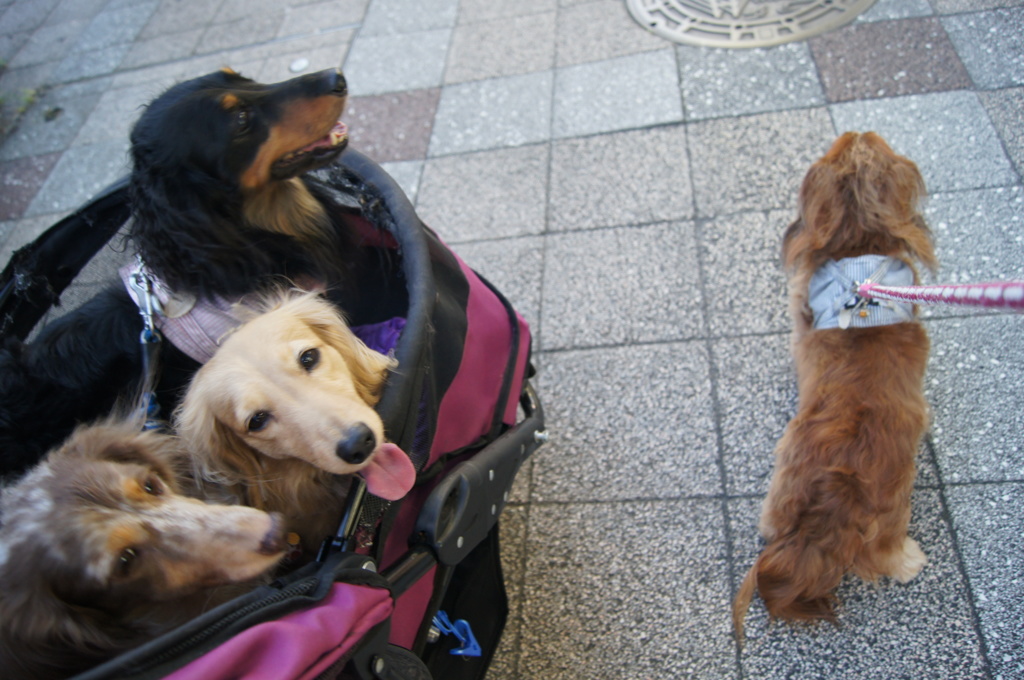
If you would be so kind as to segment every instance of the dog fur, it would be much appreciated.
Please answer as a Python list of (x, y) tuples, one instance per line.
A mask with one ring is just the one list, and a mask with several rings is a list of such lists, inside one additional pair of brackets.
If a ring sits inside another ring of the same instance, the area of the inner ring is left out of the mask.
[(848, 570), (870, 582), (887, 575), (904, 583), (914, 577), (926, 562), (925, 554), (907, 533), (916, 454), (928, 423), (928, 408), (923, 393), (923, 380), (930, 344), (923, 326), (915, 321), (867, 328), (815, 330), (808, 302), (808, 285), (813, 274), (828, 260), (872, 254), (896, 257), (912, 266), (916, 261), (934, 270), (936, 264), (931, 235), (918, 209), (926, 193), (923, 180), (914, 162), (895, 153), (878, 134), (847, 132), (808, 171), (800, 191), (800, 214), (784, 235), (783, 260), (789, 274), (790, 310), (794, 323), (792, 343), (799, 388), (798, 411), (775, 448), (775, 469), (761, 514), (760, 531), (768, 543), (742, 583), (732, 608), (736, 635), (742, 640), (744, 619), (755, 590), (760, 593), (771, 616), (790, 620), (835, 619), (833, 591)]
[(257, 584), (285, 553), (282, 518), (248, 507), (215, 505), (182, 495), (178, 472), (185, 455), (175, 437), (140, 429), (140, 423), (131, 419), (78, 428), (70, 438), (3, 494), (0, 541), (0, 661), (6, 678), (50, 678), (70, 676), (142, 643)]
[[(332, 291), (332, 299), (354, 314), (361, 298), (350, 282), (362, 277), (359, 250), (342, 210), (333, 203), (327, 191), (303, 173), (332, 161), (348, 143), (340, 118), (348, 96), (345, 78), (333, 69), (270, 85), (262, 85), (226, 69), (173, 86), (147, 105), (131, 132), (131, 240), (151, 271), (177, 294), (232, 299), (277, 280), (313, 282)], [(142, 376), (141, 317), (119, 280), (82, 307), (49, 324), (29, 345), (10, 341), (0, 349), (0, 475), (21, 473), (70, 434), (76, 423), (90, 422), (109, 413), (118, 397), (136, 388)], [(161, 377), (156, 393), (165, 413), (171, 413), (197, 364), (167, 341), (160, 346)]]
[(353, 334), (333, 306), (315, 293), (291, 293), (269, 295), (259, 306), (263, 311), (227, 337), (212, 359), (197, 372), (175, 416), (176, 428), (193, 453), (196, 478), (217, 485), (243, 504), (284, 514), (289, 530), (300, 534), (304, 553), (310, 557), (339, 524), (349, 484), (343, 476), (362, 471), (384, 443), (383, 423), (374, 408), (395, 360), (369, 348)]

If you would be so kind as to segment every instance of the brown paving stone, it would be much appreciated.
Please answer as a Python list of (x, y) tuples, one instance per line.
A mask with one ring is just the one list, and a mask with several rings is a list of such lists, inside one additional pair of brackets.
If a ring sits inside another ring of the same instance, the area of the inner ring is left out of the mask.
[(62, 154), (62, 151), (43, 155), (20, 158), (0, 164), (0, 221), (20, 218), (45, 181)]
[(353, 147), (378, 162), (421, 160), (426, 157), (434, 119), (440, 94), (439, 87), (418, 90), (355, 98), (350, 99), (344, 118), (350, 128), (350, 142)]
[(969, 76), (938, 18), (923, 18), (852, 25), (811, 39), (809, 45), (820, 72), (827, 99), (836, 102), (953, 90), (972, 86)]

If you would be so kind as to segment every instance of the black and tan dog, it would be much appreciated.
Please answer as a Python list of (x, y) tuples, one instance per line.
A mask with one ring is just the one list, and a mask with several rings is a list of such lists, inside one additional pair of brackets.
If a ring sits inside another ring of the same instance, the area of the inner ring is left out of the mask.
[[(186, 300), (234, 299), (282, 278), (331, 291), (349, 291), (359, 248), (345, 219), (320, 184), (302, 174), (334, 160), (347, 144), (347, 130), (339, 120), (347, 99), (347, 83), (340, 72), (328, 70), (265, 86), (227, 69), (172, 86), (148, 105), (131, 131), (132, 172), (130, 182), (133, 216), (129, 235), (151, 276)], [(142, 374), (141, 317), (123, 284), (118, 283), (42, 331), (30, 345), (10, 343), (0, 350), (0, 474), (21, 472), (70, 433), (76, 422), (88, 422), (108, 412), (118, 396), (136, 385)], [(160, 358), (162, 372), (159, 393), (164, 412), (169, 414), (198, 362), (164, 341)]]

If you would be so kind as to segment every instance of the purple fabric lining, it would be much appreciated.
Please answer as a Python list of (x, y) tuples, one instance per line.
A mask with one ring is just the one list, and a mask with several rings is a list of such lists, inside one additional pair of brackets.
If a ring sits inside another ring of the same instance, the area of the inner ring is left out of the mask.
[(386, 355), (396, 347), (399, 338), (406, 324), (406, 318), (395, 317), (386, 321), (378, 323), (352, 327), (353, 333), (371, 349)]

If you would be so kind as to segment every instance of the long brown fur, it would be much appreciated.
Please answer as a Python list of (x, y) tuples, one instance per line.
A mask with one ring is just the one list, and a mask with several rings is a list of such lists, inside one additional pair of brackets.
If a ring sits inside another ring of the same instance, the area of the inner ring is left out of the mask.
[[(299, 534), (306, 557), (314, 555), (321, 542), (337, 528), (350, 481), (340, 476), (356, 472), (362, 466), (346, 463), (335, 454), (338, 437), (354, 424), (368, 425), (378, 443), (384, 442), (383, 423), (371, 406), (376, 404), (394, 360), (365, 346), (346, 325), (333, 307), (316, 293), (271, 293), (259, 306), (263, 311), (228, 337), (211, 360), (197, 372), (175, 417), (177, 431), (193, 452), (195, 475), (243, 504), (284, 515), (289, 529)], [(322, 355), (316, 371), (306, 374), (297, 360), (301, 353), (315, 347)], [(272, 414), (272, 425), (259, 432), (247, 431), (247, 420), (258, 410)]]
[(143, 430), (136, 418), (82, 427), (4, 494), (0, 547), (0, 671), (4, 678), (40, 679), (66, 677), (130, 649), (257, 585), (285, 554), (284, 529), (280, 518), (251, 508), (210, 504), (182, 494), (178, 472), (186, 456), (175, 437)]
[(927, 560), (915, 541), (907, 536), (916, 453), (928, 423), (928, 408), (923, 393), (923, 380), (930, 344), (922, 324), (915, 321), (868, 328), (812, 330), (813, 316), (808, 304), (808, 284), (815, 271), (828, 260), (874, 254), (896, 257), (912, 266), (917, 261), (934, 270), (936, 264), (931, 235), (918, 209), (926, 191), (915, 163), (895, 153), (876, 133), (847, 132), (809, 170), (800, 189), (800, 214), (784, 235), (783, 260), (789, 273), (790, 311), (794, 321), (792, 348), (799, 387), (799, 409), (777, 445), (775, 470), (762, 511), (759, 529), (768, 543), (741, 584), (732, 607), (737, 638), (742, 640), (745, 616), (755, 591), (760, 593), (771, 617), (792, 620), (835, 620), (833, 592), (848, 571), (870, 582), (887, 575), (905, 583), (916, 575)]

